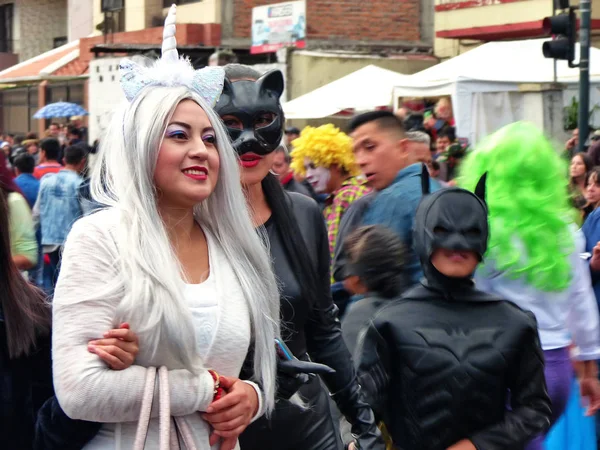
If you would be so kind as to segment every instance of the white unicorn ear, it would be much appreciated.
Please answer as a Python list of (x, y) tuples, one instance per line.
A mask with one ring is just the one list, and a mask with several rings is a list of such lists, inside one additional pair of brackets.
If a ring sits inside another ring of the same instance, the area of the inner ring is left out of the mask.
[(207, 67), (195, 71), (192, 86), (195, 91), (212, 107), (214, 107), (218, 101), (222, 93), (225, 79), (225, 70), (221, 67), (216, 67)]
[(174, 3), (169, 10), (168, 14), (165, 20), (164, 28), (163, 32), (162, 53), (161, 59), (165, 61), (177, 61), (179, 57), (177, 50), (177, 44), (175, 35), (176, 31), (176, 6)]
[(153, 84), (153, 79), (147, 76), (147, 70), (129, 59), (123, 59), (120, 63), (119, 67), (121, 75), (121, 86), (128, 101), (131, 102), (145, 86)]

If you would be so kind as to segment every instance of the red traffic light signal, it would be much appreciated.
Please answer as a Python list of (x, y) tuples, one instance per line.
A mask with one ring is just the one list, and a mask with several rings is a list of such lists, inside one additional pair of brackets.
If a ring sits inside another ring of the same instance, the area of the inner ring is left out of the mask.
[(575, 14), (574, 9), (570, 9), (568, 13), (547, 17), (543, 19), (542, 27), (545, 34), (554, 36), (554, 40), (543, 43), (542, 49), (544, 57), (562, 60), (568, 60), (571, 66), (575, 58), (575, 48), (577, 29), (577, 18)]
[(544, 18), (542, 24), (543, 31), (545, 35), (569, 35), (571, 23), (570, 22), (570, 14), (560, 14), (560, 15), (549, 17)]

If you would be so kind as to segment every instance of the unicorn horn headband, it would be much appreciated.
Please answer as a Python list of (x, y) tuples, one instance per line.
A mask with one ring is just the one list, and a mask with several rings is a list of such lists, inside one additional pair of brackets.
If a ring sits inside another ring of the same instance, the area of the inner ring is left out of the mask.
[(149, 67), (142, 66), (129, 59), (121, 60), (120, 67), (122, 88), (128, 101), (132, 102), (145, 87), (157, 86), (168, 87), (184, 86), (195, 92), (207, 102), (210, 107), (215, 107), (223, 89), (225, 73), (222, 67), (208, 67), (198, 70), (194, 70), (189, 59), (180, 57), (177, 51), (176, 30), (176, 5), (172, 4), (165, 21), (161, 49), (162, 57)]

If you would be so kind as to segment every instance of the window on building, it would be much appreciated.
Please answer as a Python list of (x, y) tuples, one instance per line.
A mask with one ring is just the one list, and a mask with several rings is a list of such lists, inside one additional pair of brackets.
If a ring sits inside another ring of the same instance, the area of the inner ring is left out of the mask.
[(5, 53), (13, 53), (13, 4), (5, 4), (0, 6), (0, 52)]
[(61, 36), (63, 37), (58, 37), (53, 39), (53, 48), (57, 48), (62, 46), (68, 43), (68, 38), (65, 36)]
[(8, 133), (23, 134), (28, 132), (37, 130), (38, 120), (33, 119), (32, 117), (38, 109), (38, 86), (31, 86), (4, 90), (0, 95), (0, 130)]
[(118, 11), (124, 9), (124, 0), (102, 0), (101, 3), (101, 11), (104, 12), (111, 12)]
[(203, 0), (163, 0), (163, 7), (166, 8), (170, 7), (172, 4), (181, 5), (193, 3), (198, 3)]
[(111, 34), (125, 31), (125, 0), (102, 0), (100, 4), (104, 19), (101, 23), (97, 25), (96, 29), (104, 34)]

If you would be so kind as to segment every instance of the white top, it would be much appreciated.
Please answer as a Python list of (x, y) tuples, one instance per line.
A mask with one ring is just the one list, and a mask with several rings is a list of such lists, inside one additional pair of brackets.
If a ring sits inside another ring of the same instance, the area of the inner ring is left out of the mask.
[(575, 248), (570, 257), (573, 276), (570, 287), (562, 292), (543, 292), (527, 284), (523, 278), (513, 279), (506, 274), (496, 271), (492, 260), (484, 264), (476, 271), (475, 280), (477, 288), (486, 292), (497, 295), (516, 304), (523, 309), (533, 312), (537, 319), (540, 338), (543, 351), (567, 347), (574, 341), (579, 350), (577, 360), (594, 360), (600, 358), (600, 335), (598, 307), (591, 285), (589, 270), (580, 256), (585, 247), (585, 240), (581, 231), (573, 229)]
[[(134, 365), (123, 371), (110, 370), (98, 357), (87, 350), (88, 341), (102, 337), (104, 332), (114, 327), (115, 311), (123, 294), (105, 294), (108, 281), (115, 280), (125, 285), (118, 262), (117, 229), (119, 214), (115, 209), (107, 209), (83, 218), (76, 222), (66, 242), (61, 269), (53, 302), (53, 368), (55, 393), (63, 409), (70, 418), (104, 423), (102, 430), (84, 449), (132, 449), (145, 382), (146, 367), (165, 365), (169, 370), (171, 415), (184, 417), (192, 429), (198, 449), (209, 450), (210, 427), (197, 412), (204, 411), (213, 400), (213, 380), (207, 369), (193, 374), (175, 362), (164, 344), (160, 344), (157, 352), (153, 355), (141, 339), (139, 353)], [(215, 301), (218, 319), (212, 330), (212, 344), (203, 351), (204, 367), (212, 368), (226, 376), (238, 377), (252, 338), (249, 308), (236, 276), (216, 237), (204, 229), (208, 240), (212, 281), (205, 286), (189, 288), (210, 291)], [(158, 408), (153, 408), (146, 445), (147, 449), (158, 449)], [(260, 403), (257, 417), (263, 413), (262, 394), (257, 386), (251, 383), (257, 391)], [(220, 447), (219, 443), (211, 448), (216, 450)]]
[[(218, 295), (215, 277), (209, 274), (208, 278), (200, 284), (184, 284), (184, 295), (192, 315), (192, 320), (196, 333), (197, 350), (203, 361), (207, 358), (214, 339), (219, 319)], [(208, 244), (209, 250), (209, 254), (210, 268), (214, 267), (211, 260), (212, 252), (212, 242)]]

